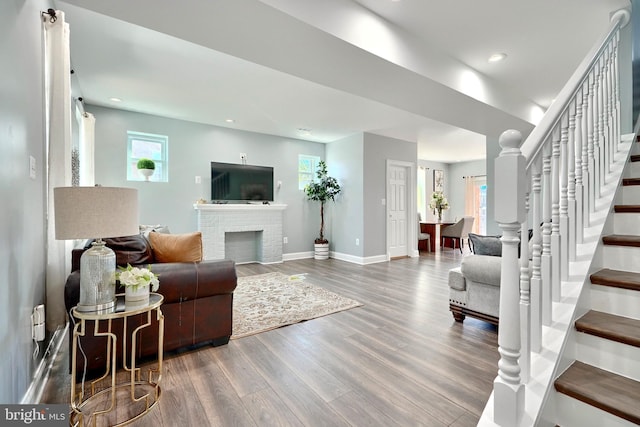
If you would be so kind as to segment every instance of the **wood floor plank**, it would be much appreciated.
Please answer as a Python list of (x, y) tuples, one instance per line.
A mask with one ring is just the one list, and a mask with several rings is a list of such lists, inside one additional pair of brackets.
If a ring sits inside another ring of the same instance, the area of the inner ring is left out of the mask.
[(339, 426), (348, 424), (291, 370), (285, 365), (281, 359), (262, 344), (255, 335), (238, 340), (238, 346), (243, 347), (251, 354), (250, 361), (267, 381), (275, 393), (279, 395), (286, 406), (306, 425), (332, 425)]
[[(462, 258), (458, 251), (446, 250), (442, 252), (426, 253), (422, 256), (363, 266), (332, 259), (321, 261), (310, 259), (290, 261), (274, 265), (245, 264), (237, 266), (238, 277), (277, 271), (286, 274), (306, 273), (306, 280), (341, 295), (361, 302), (364, 306), (256, 335), (231, 341), (228, 345), (214, 348), (205, 347), (193, 352), (166, 356), (161, 399), (151, 413), (131, 425), (136, 426), (171, 427), (178, 425), (226, 426), (231, 425), (318, 426), (411, 425), (468, 427), (477, 424), (497, 372), (497, 329), (491, 325), (475, 319), (466, 319), (462, 324), (454, 321), (448, 307), (448, 270), (459, 265)], [(49, 382), (42, 401), (49, 403), (69, 403), (69, 378), (66, 370), (68, 353), (64, 344)]]
[(255, 393), (270, 388), (266, 382), (249, 362), (246, 355), (235, 346), (227, 346), (221, 347), (215, 351), (209, 352), (236, 391), (239, 397)]
[(303, 352), (280, 335), (276, 334), (271, 334), (272, 336), (264, 337), (264, 339), (258, 338), (262, 343), (266, 347), (283, 361), (287, 367), (293, 371), (303, 382), (326, 402), (328, 402), (352, 390), (334, 375), (330, 373), (320, 365), (306, 358)]
[(222, 370), (216, 363), (210, 352), (199, 351), (186, 354), (183, 358), (187, 369), (188, 378), (192, 383), (209, 422), (215, 425), (232, 426), (245, 426), (249, 427), (255, 425), (251, 416), (244, 406), (241, 400), (227, 379)]
[(258, 426), (283, 427), (300, 427), (304, 425), (291, 411), (273, 390), (268, 389), (264, 389), (248, 395), (245, 395), (242, 399), (245, 406)]

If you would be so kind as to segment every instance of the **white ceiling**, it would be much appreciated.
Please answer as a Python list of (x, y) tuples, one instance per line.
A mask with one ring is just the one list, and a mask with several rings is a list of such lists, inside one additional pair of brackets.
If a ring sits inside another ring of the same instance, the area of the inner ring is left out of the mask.
[[(497, 136), (501, 130), (512, 127), (528, 133), (534, 120), (531, 109), (546, 108), (590, 47), (607, 26), (609, 12), (628, 6), (628, 0), (543, 0), (533, 1), (475, 0), (442, 1), (430, 0), (233, 0), (182, 0), (179, 4), (171, 0), (57, 0), (55, 6), (64, 12), (71, 31), (71, 54), (76, 86), (86, 103), (124, 109), (197, 122), (320, 142), (331, 142), (358, 132), (367, 132), (418, 143), (418, 158), (449, 163), (484, 158), (484, 135)], [(509, 57), (498, 64), (486, 60), (494, 52), (505, 52)], [(109, 101), (113, 96), (123, 99), (119, 104)]]

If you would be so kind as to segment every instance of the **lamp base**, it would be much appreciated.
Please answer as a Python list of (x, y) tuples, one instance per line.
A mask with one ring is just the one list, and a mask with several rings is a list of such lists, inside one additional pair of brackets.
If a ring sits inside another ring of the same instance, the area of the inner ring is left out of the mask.
[(115, 294), (115, 276), (116, 260), (115, 253), (110, 248), (106, 247), (104, 241), (98, 239), (91, 245), (93, 246), (82, 254), (80, 261), (80, 298), (76, 310), (83, 312), (93, 312), (106, 311), (114, 308), (116, 299)]

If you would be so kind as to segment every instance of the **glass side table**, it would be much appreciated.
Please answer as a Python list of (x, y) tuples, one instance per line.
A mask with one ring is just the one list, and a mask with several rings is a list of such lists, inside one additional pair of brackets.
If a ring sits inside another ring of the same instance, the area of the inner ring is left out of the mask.
[[(164, 317), (160, 309), (164, 297), (156, 293), (150, 293), (148, 302), (133, 304), (125, 303), (124, 294), (118, 294), (115, 307), (108, 310), (97, 312), (80, 312), (74, 307), (70, 314), (78, 320), (73, 330), (71, 388), (71, 407), (70, 422), (71, 426), (100, 425), (119, 426), (127, 424), (147, 414), (158, 402), (161, 394), (160, 383), (162, 375), (164, 324)], [(76, 362), (78, 350), (78, 338), (85, 335), (86, 320), (94, 321), (94, 335), (107, 337), (106, 354), (108, 360), (104, 375), (90, 383), (90, 390), (86, 390), (83, 382), (77, 391), (76, 378)], [(136, 367), (136, 347), (139, 331), (152, 325), (152, 315), (155, 315), (158, 323), (158, 341), (157, 364), (148, 368), (146, 378), (141, 375), (141, 368)], [(122, 344), (122, 358), (124, 370), (129, 373), (128, 380), (118, 381), (116, 360), (117, 337), (112, 331), (112, 323), (113, 319), (123, 319)], [(127, 334), (127, 320), (141, 313), (146, 321)], [(110, 376), (110, 384), (103, 381)], [(101, 383), (107, 386), (100, 389)]]

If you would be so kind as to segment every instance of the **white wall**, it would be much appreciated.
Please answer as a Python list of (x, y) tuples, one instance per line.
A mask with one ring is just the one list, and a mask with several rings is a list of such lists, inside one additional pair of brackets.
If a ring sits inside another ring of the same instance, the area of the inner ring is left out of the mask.
[[(44, 183), (45, 165), (43, 80), (41, 11), (51, 7), (50, 2), (42, 0), (13, 0), (2, 4), (3, 23), (0, 27), (0, 174), (0, 197), (2, 201), (0, 211), (0, 283), (4, 292), (0, 303), (0, 403), (19, 403), (27, 390), (43, 351), (33, 360), (34, 345), (31, 339), (30, 316), (34, 306), (45, 302), (45, 198)], [(29, 160), (31, 155), (36, 161), (36, 179), (29, 179)]]

